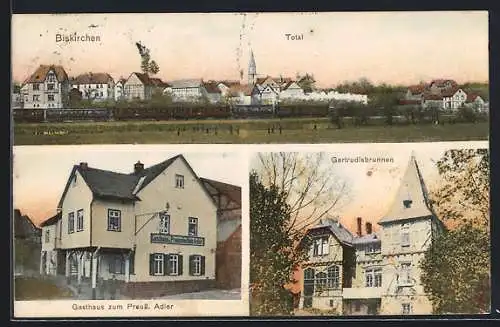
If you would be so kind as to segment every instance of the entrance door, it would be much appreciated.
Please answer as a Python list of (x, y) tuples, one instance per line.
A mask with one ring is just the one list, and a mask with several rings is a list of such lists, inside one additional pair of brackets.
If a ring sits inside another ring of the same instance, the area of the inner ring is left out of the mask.
[(41, 259), (42, 264), (42, 268), (41, 270), (43, 275), (47, 274), (47, 253), (45, 250), (42, 254), (42, 261)]
[(308, 268), (304, 270), (304, 286), (303, 298), (304, 296), (303, 307), (306, 308), (310, 308), (312, 307), (312, 303), (314, 292), (314, 280), (315, 270), (311, 268)]

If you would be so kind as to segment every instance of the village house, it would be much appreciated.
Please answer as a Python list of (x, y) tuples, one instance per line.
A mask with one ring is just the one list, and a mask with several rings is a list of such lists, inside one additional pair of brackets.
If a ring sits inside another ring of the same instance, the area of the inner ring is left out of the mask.
[[(338, 219), (325, 219), (308, 231), (306, 237), (312, 240), (308, 260), (302, 264), (301, 288), (299, 309), (314, 308), (333, 311), (347, 315), (368, 315), (385, 314), (389, 315), (432, 314), (432, 305), (421, 284), (419, 263), (432, 242), (444, 229), (444, 225), (436, 216), (431, 205), (426, 187), (414, 155), (412, 155), (403, 176), (393, 202), (386, 214), (377, 222), (380, 227), (378, 232), (373, 232), (371, 223), (366, 223), (365, 235), (362, 231), (362, 218), (357, 218), (357, 232), (353, 234), (341, 225)], [(341, 276), (341, 281), (337, 281), (337, 276)]]
[(14, 266), (14, 271), (15, 275), (24, 275), (28, 273), (37, 273), (39, 268), (38, 266), (39, 262), (39, 255), (41, 248), (41, 229), (36, 226), (27, 215), (22, 215), (20, 209), (15, 209), (13, 222), (14, 232), (14, 255), (15, 259)]
[(81, 93), (82, 99), (94, 101), (98, 102), (103, 101), (110, 100), (108, 99), (114, 100), (115, 96), (115, 83), (112, 77), (107, 73), (94, 73), (91, 72), (79, 75), (70, 81), (72, 89), (76, 89)]
[(222, 81), (218, 82), (217, 86), (221, 92), (221, 97), (228, 97), (230, 92), (230, 89), (235, 86), (240, 86), (240, 82), (238, 81)]
[(161, 79), (157, 78), (153, 78), (143, 73), (133, 72), (129, 77), (123, 85), (124, 97), (128, 100), (150, 100), (157, 91), (160, 95), (167, 86), (167, 83), (164, 83)]
[(231, 85), (226, 97), (229, 103), (238, 106), (247, 106), (252, 104), (252, 93), (253, 87), (250, 85), (239, 84)]
[(280, 94), (280, 98), (284, 99), (293, 98), (300, 98), (304, 96), (304, 90), (294, 81), (290, 81), (286, 83), (285, 83)]
[(253, 87), (252, 94), (252, 99), (251, 101), (253, 105), (270, 105), (275, 106), (279, 101), (279, 88), (275, 85), (276, 89), (274, 88), (272, 83), (257, 84)]
[(81, 288), (92, 289), (92, 298), (96, 298), (97, 291), (114, 275), (120, 284), (120, 293), (131, 298), (152, 298), (169, 294), (191, 292), (214, 287), (216, 282), (217, 224), (219, 210), (231, 209), (232, 203), (221, 203), (214, 200), (219, 194), (210, 193), (206, 180), (200, 179), (182, 155), (178, 155), (146, 169), (140, 161), (134, 165), (131, 173), (120, 173), (93, 168), (83, 162), (73, 167), (58, 205), (58, 213), (43, 223), (43, 243), (41, 257), (44, 274), (64, 274), (69, 282)]
[(23, 84), (21, 90), (21, 94), (23, 98), (23, 108), (28, 109), (37, 109), (62, 108), (67, 105), (70, 85), (68, 75), (62, 66), (56, 65), (40, 65), (37, 69)]
[(126, 96), (124, 86), (125, 88), (126, 79), (122, 78), (119, 78), (115, 85), (114, 100), (117, 101), (125, 100)]
[(219, 87), (220, 83), (214, 81), (203, 82), (203, 86), (206, 92), (207, 100), (208, 98), (209, 103), (214, 104), (221, 102), (222, 98), (222, 93)]
[(183, 79), (181, 80), (176, 80), (169, 82), (169, 87), (166, 88), (164, 92), (170, 94), (174, 101), (183, 102), (198, 102), (204, 99), (204, 97), (207, 97), (207, 92), (204, 86), (203, 79)]
[(201, 178), (207, 189), (217, 204), (218, 208), (217, 233), (216, 273), (217, 287), (223, 289), (233, 289), (241, 287), (241, 274), (242, 270), (241, 247), (242, 232), (241, 209), (241, 187), (208, 179)]
[(482, 113), (483, 112), (487, 112), (489, 109), (489, 103), (486, 101), (480, 96), (476, 94), (470, 93), (469, 93), (465, 102), (465, 106), (470, 107)]

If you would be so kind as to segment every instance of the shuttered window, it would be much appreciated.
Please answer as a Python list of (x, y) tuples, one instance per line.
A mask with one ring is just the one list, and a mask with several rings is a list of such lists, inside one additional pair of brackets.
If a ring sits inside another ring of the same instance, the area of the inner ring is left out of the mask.
[(200, 255), (191, 255), (189, 258), (189, 274), (193, 276), (201, 276), (205, 275), (205, 257)]
[(164, 254), (160, 253), (152, 253), (154, 254), (150, 254), (150, 275), (155, 276), (161, 276), (165, 275), (164, 263), (165, 261)]

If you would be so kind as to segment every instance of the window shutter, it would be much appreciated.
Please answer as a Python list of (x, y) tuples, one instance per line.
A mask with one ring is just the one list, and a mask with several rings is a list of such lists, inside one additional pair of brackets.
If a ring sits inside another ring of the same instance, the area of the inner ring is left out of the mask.
[(163, 255), (164, 261), (164, 270), (163, 268), (164, 275), (171, 275), (172, 271), (170, 263), (170, 254), (165, 254)]
[(120, 257), (121, 270), (120, 268), (121, 274), (125, 274), (125, 260), (126, 260), (124, 256), (122, 254)]
[(194, 270), (194, 257), (195, 256), (191, 255), (189, 257), (189, 275), (191, 275), (192, 277)]
[(205, 256), (201, 256), (201, 275), (205, 275)]
[(150, 267), (150, 275), (153, 276), (154, 274), (154, 258), (155, 254), (153, 253), (154, 254), (150, 254), (150, 261), (149, 259)]
[(183, 257), (182, 255), (178, 255), (178, 274), (180, 277), (183, 273)]

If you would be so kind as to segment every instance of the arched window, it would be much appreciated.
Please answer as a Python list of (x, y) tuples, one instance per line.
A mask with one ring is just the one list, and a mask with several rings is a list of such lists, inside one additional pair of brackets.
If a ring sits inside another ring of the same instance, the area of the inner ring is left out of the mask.
[(335, 289), (339, 288), (340, 280), (340, 271), (339, 266), (335, 265), (334, 266), (330, 266), (327, 271), (327, 280), (328, 288), (331, 289)]

